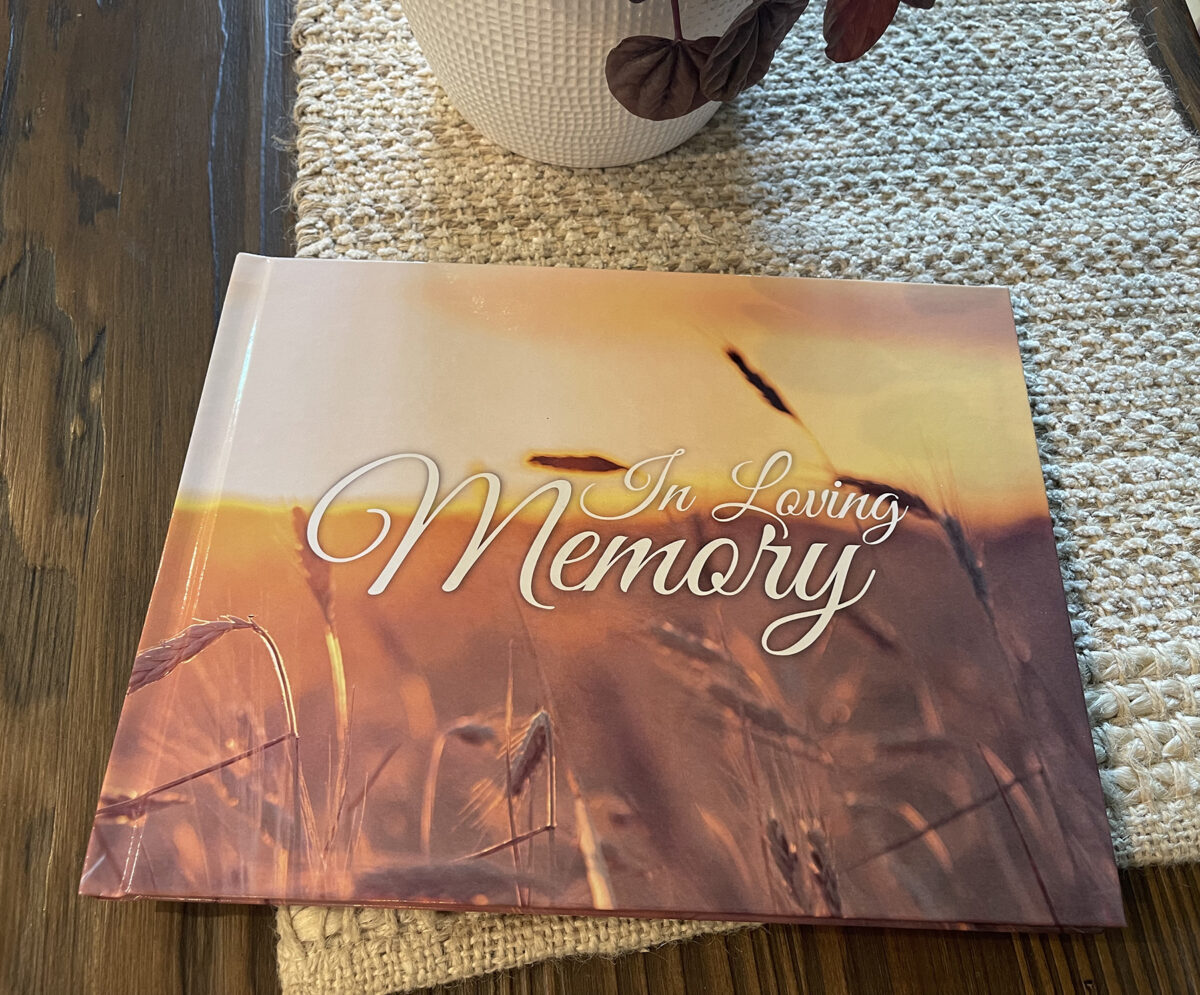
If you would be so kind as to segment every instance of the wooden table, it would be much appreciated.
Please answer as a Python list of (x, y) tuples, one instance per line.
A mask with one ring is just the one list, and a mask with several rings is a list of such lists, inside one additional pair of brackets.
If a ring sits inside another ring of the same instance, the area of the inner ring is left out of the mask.
[[(0, 95), (0, 633), (0, 883), (0, 994), (277, 992), (271, 912), (263, 909), (157, 903), (107, 904), (75, 896), (85, 839), (150, 589), (210, 351), (218, 307), (237, 250), (288, 254), (291, 220), (287, 205), (290, 80), (286, 0), (4, 0), (5, 65)], [(970, 935), (873, 929), (775, 927), (608, 961), (551, 964), (465, 984), (460, 992), (784, 993), (799, 992), (1194, 992), (1200, 972), (1200, 867), (1129, 872), (1123, 876), (1130, 927), (1093, 936)], [(1200, 47), (1181, 0), (1137, 0), (1155, 56), (1173, 75), (1183, 108), (1200, 123)]]

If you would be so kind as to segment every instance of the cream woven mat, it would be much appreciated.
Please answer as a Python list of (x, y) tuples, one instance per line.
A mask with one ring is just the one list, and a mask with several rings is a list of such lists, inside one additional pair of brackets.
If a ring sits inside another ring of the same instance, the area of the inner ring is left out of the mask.
[[(706, 131), (678, 151), (648, 164), (596, 172), (540, 166), (488, 146), (446, 103), (412, 41), (397, 3), (386, 0), (299, 0), (293, 37), (298, 48), (298, 255), (668, 269), (1008, 285), (1013, 291), (1031, 398), (1118, 858), (1125, 866), (1200, 858), (1200, 483), (1200, 217), (1195, 142), (1184, 129), (1121, 6), (1101, 1), (948, 0), (931, 11), (902, 10), (880, 49), (847, 68), (824, 63), (817, 10), (808, 12), (765, 85), (722, 111)], [(287, 995), (406, 990), (560, 955), (623, 952), (721, 927), (673, 922), (283, 908), (279, 913), (281, 978)]]

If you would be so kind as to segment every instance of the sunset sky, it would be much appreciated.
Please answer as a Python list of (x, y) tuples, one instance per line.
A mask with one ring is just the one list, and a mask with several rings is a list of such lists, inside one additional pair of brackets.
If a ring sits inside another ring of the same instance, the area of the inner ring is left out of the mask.
[[(414, 450), (435, 457), (448, 486), (483, 468), (498, 472), (512, 501), (559, 473), (526, 465), (529, 453), (595, 453), (625, 464), (684, 447), (673, 480), (693, 485), (702, 502), (730, 499), (730, 469), (786, 448), (800, 467), (790, 482), (801, 488), (826, 485), (822, 456), (798, 424), (765, 403), (724, 354), (731, 346), (770, 381), (816, 437), (838, 470), (912, 489), (983, 523), (1045, 512), (1045, 498), (1006, 291), (899, 284), (423, 264), (287, 261), (282, 264), (243, 256), (236, 270), (181, 489), (189, 501), (226, 497), (311, 504), (344, 474), (381, 456)], [(406, 509), (420, 482), (416, 472), (381, 468), (346, 491), (346, 498), (388, 501), (391, 509)]]

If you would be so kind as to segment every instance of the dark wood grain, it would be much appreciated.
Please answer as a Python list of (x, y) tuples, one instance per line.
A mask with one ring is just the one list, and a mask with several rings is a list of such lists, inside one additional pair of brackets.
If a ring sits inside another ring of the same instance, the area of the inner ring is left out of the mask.
[(1084, 935), (975, 933), (772, 925), (722, 937), (714, 936), (613, 960), (596, 959), (541, 965), (427, 990), (438, 995), (511, 995), (526, 991), (542, 995), (698, 995), (930, 995), (1180, 995), (1200, 990), (1200, 866), (1128, 872), (1122, 875), (1129, 925), (1124, 929)]
[(1143, 40), (1153, 62), (1171, 83), (1179, 112), (1195, 133), (1200, 134), (1200, 35), (1184, 0), (1129, 0), (1129, 8), (1141, 31)]
[[(287, 108), (291, 94), (285, 24), (289, 0), (3, 0), (0, 39), (5, 55), (0, 95), (0, 634), (0, 808), (6, 817), (0, 853), (0, 995), (51, 993), (264, 993), (277, 991), (271, 913), (264, 909), (84, 901), (74, 895), (85, 837), (149, 593), (210, 349), (217, 308), (237, 250), (287, 254)], [(1200, 964), (1200, 868), (1137, 871), (1123, 876), (1130, 926), (1093, 936), (973, 934), (776, 926), (616, 959), (546, 964), (440, 989), (446, 994), (795, 995), (802, 993), (1168, 993), (1196, 991)], [(1200, 127), (1200, 47), (1181, 0), (1132, 0), (1156, 59), (1175, 76), (1181, 107)]]
[(88, 825), (151, 585), (214, 333), (214, 314), (237, 249), (285, 252), (287, 158), (273, 138), (287, 130), (286, 0), (177, 3), (146, 0), (7, 0), (0, 28), (5, 57), (0, 99), (0, 606), (0, 810), (6, 815), (0, 857), (0, 991), (7, 993), (177, 993), (275, 991), (270, 911), (142, 903), (116, 905), (82, 900), (75, 895)]

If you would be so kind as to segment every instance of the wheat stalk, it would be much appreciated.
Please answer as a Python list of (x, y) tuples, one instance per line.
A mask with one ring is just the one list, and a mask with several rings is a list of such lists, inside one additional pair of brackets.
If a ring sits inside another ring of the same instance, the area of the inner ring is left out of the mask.
[(291, 509), (291, 519), (301, 571), (311, 592), (316, 600), (327, 623), (332, 627), (333, 617), (333, 590), (331, 564), (314, 553), (308, 543), (307, 534), (308, 519), (302, 508), (296, 506)]
[[(335, 716), (335, 739), (338, 745), (338, 757), (336, 765), (330, 760), (330, 790), (327, 796), (327, 836), (320, 856), (323, 862), (327, 859), (337, 834), (347, 795), (351, 737), (349, 702), (342, 649), (336, 633), (334, 614), (334, 590), (330, 563), (313, 552), (307, 540), (307, 518), (302, 508), (292, 507), (291, 519), (300, 569), (308, 587), (319, 607), (324, 624), (324, 638), (330, 670)], [(307, 785), (301, 783), (310, 831), (315, 832), (315, 814), (311, 813), (311, 800), (307, 800)]]
[[(539, 709), (529, 721), (518, 744), (511, 737), (505, 747), (506, 779), (506, 803), (508, 810), (511, 835), (516, 836), (515, 802), (522, 794), (545, 758), (548, 768), (547, 801), (549, 809), (546, 822), (547, 828), (553, 828), (553, 809), (556, 787), (554, 779), (552, 730), (549, 715), (544, 709)], [(533, 818), (533, 792), (530, 790), (528, 824), (532, 826)], [(514, 863), (520, 864), (520, 850), (514, 846)], [(511, 727), (511, 715), (506, 715), (507, 723)], [(521, 901), (528, 901), (527, 891)]]
[[(1014, 785), (1022, 785), (1031, 778), (1043, 775), (1043, 770), (1040, 766), (1021, 775), (1013, 774), (1010, 780), (998, 786), (996, 790), (989, 792), (935, 820), (929, 821), (922, 820), (916, 826), (910, 817), (901, 816), (914, 828), (914, 832), (890, 843), (883, 849), (860, 859), (845, 869), (848, 873), (854, 871), (874, 861), (896, 852), (932, 834), (936, 834), (942, 828), (965, 816), (988, 806), (1001, 797), (1003, 793)], [(891, 806), (878, 802), (867, 801), (857, 803), (887, 808), (894, 811)]]
[(297, 742), (299, 738), (294, 700), (289, 678), (280, 649), (272, 636), (260, 625), (255, 620), (253, 615), (249, 615), (246, 621), (249, 627), (258, 635), (270, 654), (285, 710), (288, 726)]
[(569, 454), (532, 454), (526, 457), (526, 462), (534, 467), (589, 473), (611, 473), (629, 469), (627, 466), (603, 456), (592, 454), (583, 455)]
[[(771, 407), (795, 421), (819, 452), (831, 476), (856, 488), (860, 493), (877, 496), (888, 494), (894, 495), (897, 502), (902, 503), (910, 510), (937, 523), (961, 566), (969, 578), (975, 595), (994, 627), (995, 615), (983, 567), (982, 557), (973, 547), (960, 520), (948, 512), (937, 513), (920, 495), (887, 483), (837, 472), (818, 438), (761, 372), (751, 367), (736, 349), (727, 346), (724, 353), (745, 379)], [(861, 528), (855, 520), (855, 529), (861, 534)]]
[(96, 814), (96, 819), (112, 819), (119, 822), (133, 822), (152, 812), (186, 802), (188, 796), (178, 793), (171, 793), (165, 786), (140, 795), (124, 793), (102, 794)]
[[(580, 785), (564, 751), (564, 774), (573, 797), (579, 849), (585, 865), (587, 881), (594, 909), (615, 909), (615, 899), (608, 867)], [(553, 695), (536, 650), (536, 645), (525, 619), (521, 602), (514, 594), (513, 599), (533, 657), (533, 661), (546, 705), (546, 725), (549, 732), (550, 715), (554, 713)], [(556, 754), (563, 738), (559, 735), (556, 743), (546, 739), (551, 754), (550, 769), (552, 776), (557, 777)], [(551, 782), (550, 790), (555, 791), (556, 782)]]
[[(349, 765), (352, 747), (352, 726), (348, 717), (344, 735), (339, 741), (339, 755), (330, 792), (328, 806), (330, 810), (323, 859), (328, 857), (340, 829), (349, 787), (348, 777)], [(351, 715), (353, 705), (351, 700)]]
[(724, 352), (725, 356), (737, 369), (743, 378), (769, 406), (793, 420), (805, 435), (816, 450), (822, 462), (824, 470), (833, 478), (836, 474), (832, 461), (817, 436), (760, 371), (754, 369), (734, 347), (725, 347)]
[(474, 747), (495, 740), (495, 731), (488, 725), (464, 717), (443, 731), (435, 739), (427, 771), (422, 803), (420, 827), (420, 843), (422, 853), (428, 857), (431, 844), (432, 822), (436, 797), (436, 789), (441, 762), (447, 742), (452, 738)]
[(316, 819), (306, 781), (302, 772), (299, 750), (299, 737), (294, 699), (289, 678), (280, 649), (272, 636), (250, 614), (246, 620), (267, 648), (271, 657), (286, 715), (288, 726), (291, 733), (291, 743), (293, 778), (293, 796), (300, 809), (302, 821), (305, 829), (305, 840), (311, 845), (316, 845), (318, 839)]
[(519, 798), (525, 788), (549, 751), (552, 734), (549, 716), (545, 709), (540, 709), (531, 719), (523, 733), (520, 742), (512, 753), (511, 772), (508, 790), (513, 798)]
[(903, 506), (909, 511), (926, 518), (935, 519), (939, 517), (923, 498), (913, 492), (889, 483), (872, 480), (838, 472), (837, 477), (844, 484), (851, 486), (860, 494), (876, 497), (890, 496), (896, 499), (896, 503)]
[(802, 826), (805, 840), (808, 845), (808, 869), (826, 904), (829, 914), (835, 916), (842, 915), (841, 898), (830, 846), (823, 825), (817, 820)]
[(1016, 795), (1028, 818), (1037, 819), (1020, 781), (998, 756), (980, 741), (977, 746), (994, 780), (1000, 797), (1008, 814), (1054, 925), (1059, 925), (1059, 917), (1049, 888), (1038, 865), (1032, 848), (1014, 809), (1010, 794)]
[(766, 838), (773, 862), (786, 884), (791, 895), (804, 911), (811, 911), (807, 883), (813, 884), (824, 902), (826, 916), (841, 916), (840, 896), (826, 836), (819, 822), (801, 822), (799, 838), (802, 842), (800, 847), (788, 836), (778, 819), (772, 816), (767, 821)]
[(696, 808), (710, 834), (722, 845), (740, 877), (748, 883), (752, 877), (751, 867), (729, 828), (716, 815), (697, 803)]
[[(269, 632), (250, 615), (244, 618), (233, 615), (224, 615), (212, 621), (199, 621), (136, 657), (127, 694), (132, 694), (167, 677), (182, 664), (192, 659), (230, 631), (252, 630), (268, 651), (283, 704), (288, 733), (266, 743), (160, 786), (138, 797), (142, 799), (224, 768), (237, 761), (285, 740), (290, 740), (294, 800), (300, 810), (305, 832), (305, 841), (316, 846), (318, 841), (315, 814), (301, 767), (296, 709), (289, 676), (279, 646)], [(131, 805), (132, 799), (118, 804)]]
[[(689, 661), (689, 670), (713, 699), (739, 717), (746, 719), (764, 731), (780, 737), (792, 737), (812, 748), (814, 758), (827, 757), (806, 735), (789, 723), (780, 710), (768, 703), (769, 696), (765, 691), (758, 676), (749, 672), (730, 650), (724, 633), (722, 616), (721, 643), (665, 622), (656, 623), (650, 627), (651, 635), (663, 646), (674, 651)], [(724, 671), (724, 677), (714, 677), (711, 665), (719, 665)]]
[(615, 900), (608, 868), (598, 837), (591, 819), (583, 793), (573, 772), (569, 767), (564, 767), (565, 775), (574, 800), (574, 810), (579, 848), (584, 861), (588, 885), (594, 908), (602, 910), (615, 908)]
[[(879, 481), (838, 473), (817, 437), (762, 373), (751, 367), (736, 349), (725, 348), (725, 355), (737, 368), (744, 378), (771, 407), (795, 421), (819, 452), (831, 477), (853, 486), (864, 494), (877, 496), (892, 494), (911, 511), (935, 521), (939, 525), (957, 560), (971, 581), (973, 592), (994, 626), (995, 616), (983, 568), (982, 557), (974, 550), (959, 519), (947, 512), (939, 514), (920, 496), (910, 491)], [(856, 520), (855, 529), (861, 534), (861, 528)]]
[(735, 662), (722, 646), (710, 639), (680, 628), (665, 621), (653, 624), (650, 628), (650, 634), (662, 645), (700, 662), (736, 666)]
[(122, 797), (103, 804), (105, 798), (95, 814), (98, 819), (119, 818), (136, 818), (150, 810), (152, 801), (173, 789), (237, 763), (287, 740), (294, 739), (290, 731), (238, 754), (176, 778), (136, 795)]
[[(541, 834), (549, 832), (554, 828), (548, 824), (544, 824), (528, 831), (514, 835), (510, 838), (465, 855), (455, 858), (456, 862), (464, 861), (486, 857), (511, 847), (515, 850), (522, 843), (532, 839)], [(519, 904), (524, 904), (526, 899), (519, 897)]]
[[(307, 517), (301, 508), (293, 506), (291, 518), (301, 572), (320, 609), (324, 621), (326, 646), (334, 694), (337, 741), (342, 747), (339, 757), (339, 768), (343, 768), (348, 761), (346, 745), (349, 726), (349, 705), (342, 649), (335, 629), (333, 601), (334, 592), (330, 563), (314, 554), (307, 540)], [(339, 776), (344, 778), (345, 770), (339, 770)]]
[(957, 560), (971, 582), (973, 592), (994, 627), (996, 621), (984, 570), (982, 557), (973, 547), (960, 520), (947, 512), (939, 516), (937, 520)]
[(212, 621), (200, 621), (189, 626), (181, 632), (138, 654), (135, 660), (127, 692), (128, 696), (170, 675), (177, 667), (191, 659), (229, 632), (253, 627), (250, 621), (230, 615), (224, 615)]
[(832, 765), (832, 756), (812, 738), (790, 724), (779, 710), (752, 700), (733, 687), (713, 680), (705, 686), (706, 693), (715, 701), (751, 727), (763, 732), (796, 743), (803, 758), (825, 766)]
[(253, 615), (243, 618), (232, 615), (224, 615), (213, 621), (200, 621), (138, 655), (135, 660), (127, 696), (170, 675), (177, 667), (193, 658), (228, 632), (245, 629), (253, 630), (268, 649), (279, 686), (289, 731), (298, 741), (295, 706), (289, 679), (278, 646), (268, 632), (256, 622)]
[[(513, 645), (510, 639), (508, 650), (507, 683), (506, 687), (504, 741), (505, 783), (505, 799), (510, 839), (516, 839), (517, 835), (515, 809), (513, 798), (512, 754), (514, 678), (513, 659)], [(521, 856), (519, 846), (514, 845), (511, 852), (515, 872), (519, 874), (521, 869)], [(524, 897), (521, 887), (519, 883), (515, 887), (518, 905), (522, 905)]]

